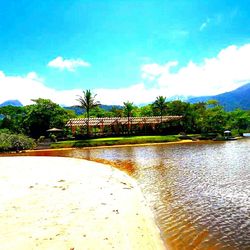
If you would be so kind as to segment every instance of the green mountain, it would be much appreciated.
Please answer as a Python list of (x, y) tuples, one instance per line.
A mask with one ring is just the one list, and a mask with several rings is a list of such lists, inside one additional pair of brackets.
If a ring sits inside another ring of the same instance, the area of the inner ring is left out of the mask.
[(243, 110), (250, 110), (250, 83), (248, 83), (232, 91), (223, 93), (218, 95), (210, 96), (193, 97), (188, 99), (188, 102), (192, 103), (205, 102), (209, 100), (217, 100), (221, 106), (222, 105), (225, 109), (227, 111), (231, 111), (237, 108), (239, 108)]

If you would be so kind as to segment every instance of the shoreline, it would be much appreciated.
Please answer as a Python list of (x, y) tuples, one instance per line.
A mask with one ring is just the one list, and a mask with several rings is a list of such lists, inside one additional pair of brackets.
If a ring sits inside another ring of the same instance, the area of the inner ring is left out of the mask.
[[(18, 156), (19, 154), (26, 153), (40, 152), (51, 151), (59, 151), (77, 149), (84, 149), (82, 150), (109, 148), (131, 147), (149, 146), (164, 145), (186, 144), (190, 144), (209, 143), (220, 143), (227, 142), (227, 140), (199, 140), (183, 139), (183, 140), (168, 142), (157, 142), (143, 143), (127, 144), (107, 145), (101, 146), (81, 147), (71, 147), (53, 148), (35, 149), (29, 150), (25, 150), (18, 152), (13, 152), (15, 151), (9, 152), (0, 152), (0, 157), (3, 156)], [(248, 139), (250, 138), (242, 137), (237, 137), (237, 140), (241, 140)]]
[(1, 173), (0, 182), (0, 196), (1, 202), (0, 213), (1, 223), (0, 230), (1, 234), (0, 241), (2, 248), (6, 250), (18, 249), (60, 249), (64, 250), (75, 249), (99, 249), (167, 249), (160, 235), (160, 231), (155, 222), (152, 211), (150, 210), (136, 181), (123, 172), (107, 165), (80, 159), (57, 157), (30, 157), (0, 157), (0, 169)]
[[(60, 151), (74, 149), (92, 149), (111, 148), (130, 147), (151, 146), (158, 145), (167, 145), (180, 144), (203, 143), (214, 142), (216, 141), (208, 140), (196, 140), (198, 141), (190, 140), (179, 140), (181, 141), (165, 142), (147, 143), (129, 144), (110, 145), (101, 146), (83, 147), (76, 147), (58, 148), (39, 149), (29, 150), (25, 150), (24, 153), (27, 152), (32, 152), (37, 151), (35, 152), (50, 151)], [(15, 152), (14, 152), (12, 153), (17, 153)], [(1, 157), (1, 153), (0, 155)]]
[[(111, 148), (130, 147), (137, 147), (144, 146), (165, 145), (184, 144), (203, 143), (221, 143), (226, 142), (231, 140), (210, 140), (212, 139), (200, 140), (182, 139), (177, 141), (163, 142), (154, 142), (144, 143), (126, 144), (106, 145), (98, 146), (78, 147), (53, 148), (43, 149), (26, 150), (25, 152), (33, 151), (54, 150), (60, 150), (79, 149), (90, 149), (107, 148)], [(247, 139), (249, 138), (243, 137), (236, 137), (238, 141), (239, 140)]]

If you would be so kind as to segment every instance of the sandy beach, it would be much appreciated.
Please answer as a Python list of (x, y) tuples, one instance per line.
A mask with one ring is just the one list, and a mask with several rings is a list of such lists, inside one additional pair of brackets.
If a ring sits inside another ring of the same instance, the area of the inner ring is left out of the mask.
[(133, 179), (124, 173), (107, 165), (78, 159), (54, 157), (0, 157), (0, 243), (1, 249), (7, 250), (34, 249), (68, 250), (93, 249), (122, 249), (126, 250), (133, 249), (165, 249), (153, 217), (139, 188)]

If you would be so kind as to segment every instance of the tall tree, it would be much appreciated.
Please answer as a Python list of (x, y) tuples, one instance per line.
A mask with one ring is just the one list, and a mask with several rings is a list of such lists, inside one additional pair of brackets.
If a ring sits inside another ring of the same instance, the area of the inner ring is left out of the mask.
[(210, 108), (216, 107), (219, 106), (219, 101), (214, 99), (211, 99), (207, 101), (207, 107)]
[(130, 134), (130, 117), (132, 116), (132, 112), (134, 108), (133, 102), (126, 101), (128, 102), (123, 102), (124, 106), (123, 110), (128, 119), (128, 131)]
[(87, 91), (83, 91), (83, 96), (78, 95), (78, 99), (77, 100), (80, 104), (81, 105), (76, 105), (86, 111), (87, 117), (87, 133), (89, 136), (89, 123), (90, 113), (91, 109), (92, 109), (100, 105), (100, 102), (95, 100), (96, 96), (96, 94), (94, 94), (90, 91), (92, 90), (85, 90)]
[(218, 106), (213, 107), (211, 108), (207, 108), (203, 116), (202, 128), (202, 132), (205, 133), (211, 133), (216, 132), (214, 133), (219, 133), (223, 134), (223, 132), (226, 128), (226, 126), (228, 119), (228, 113), (225, 112), (223, 108), (223, 107), (218, 105)]
[(31, 100), (35, 103), (24, 107), (26, 112), (23, 122), (23, 125), (25, 129), (27, 134), (35, 138), (39, 138), (39, 136), (44, 135), (46, 134), (46, 130), (53, 127), (61, 128), (64, 126), (68, 119), (72, 118), (73, 114), (70, 112), (61, 107), (57, 104), (48, 99), (44, 99), (40, 98), (39, 99)]
[(227, 128), (233, 129), (237, 131), (239, 135), (240, 134), (244, 132), (250, 130), (250, 111), (246, 111), (238, 109), (235, 110), (228, 113), (228, 115)]
[(23, 122), (23, 118), (25, 115), (25, 108), (23, 107), (19, 107), (8, 105), (9, 106), (0, 107), (0, 130), (2, 127), (2, 129), (6, 128), (15, 133), (21, 133), (25, 132), (24, 129)]
[(115, 107), (117, 106), (112, 106), (111, 110), (109, 111), (112, 113), (113, 117), (122, 117), (123, 115), (123, 110), (120, 108)]
[(141, 117), (148, 116), (152, 116), (154, 115), (153, 111), (153, 107), (152, 104), (148, 104), (148, 105), (143, 106), (139, 108), (139, 114)]
[(166, 101), (166, 97), (160, 96), (158, 96), (153, 104), (153, 109), (157, 111), (160, 114), (161, 118), (161, 123), (162, 121), (162, 116), (165, 114), (167, 106)]

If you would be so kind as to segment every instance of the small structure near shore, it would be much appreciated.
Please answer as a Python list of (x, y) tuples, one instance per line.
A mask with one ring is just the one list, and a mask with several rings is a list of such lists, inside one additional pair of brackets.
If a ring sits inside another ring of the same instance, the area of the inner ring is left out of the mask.
[(236, 138), (232, 136), (232, 134), (230, 130), (226, 130), (225, 132), (224, 130), (224, 136), (225, 140), (238, 140)]
[(63, 131), (63, 129), (55, 128), (56, 127), (46, 130), (50, 135), (48, 136), (52, 139), (51, 140), (56, 142), (59, 135), (60, 136), (61, 136)]

